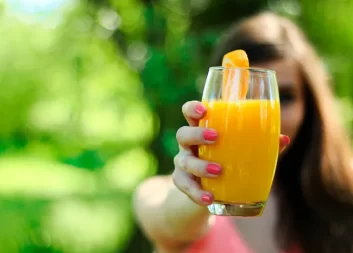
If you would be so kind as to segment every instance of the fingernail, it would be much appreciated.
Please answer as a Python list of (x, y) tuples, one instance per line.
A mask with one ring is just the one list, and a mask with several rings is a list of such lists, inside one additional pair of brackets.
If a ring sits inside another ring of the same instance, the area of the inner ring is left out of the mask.
[(221, 167), (219, 165), (210, 163), (210, 164), (207, 165), (206, 169), (207, 173), (215, 175), (219, 175), (221, 172)]
[(205, 140), (211, 141), (215, 141), (217, 138), (217, 132), (213, 130), (205, 130), (203, 134)]
[(201, 104), (197, 104), (195, 110), (196, 113), (200, 115), (203, 115), (206, 110), (205, 106)]
[(286, 145), (289, 145), (290, 143), (290, 138), (288, 136), (284, 136), (284, 138)]
[(203, 193), (202, 200), (203, 202), (207, 204), (211, 204), (213, 201), (213, 196), (209, 195), (211, 194), (206, 193), (204, 195)]

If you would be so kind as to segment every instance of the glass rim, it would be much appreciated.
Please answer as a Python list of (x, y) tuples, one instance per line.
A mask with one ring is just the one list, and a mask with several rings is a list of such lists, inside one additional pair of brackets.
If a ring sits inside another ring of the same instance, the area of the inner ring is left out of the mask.
[(261, 68), (249, 67), (248, 68), (244, 67), (228, 67), (218, 66), (214, 66), (209, 68), (211, 70), (220, 70), (218, 71), (227, 70), (233, 70), (231, 69), (237, 70), (235, 69), (244, 70), (249, 70), (251, 72), (257, 72), (271, 74), (275, 74), (277, 73), (273, 70)]

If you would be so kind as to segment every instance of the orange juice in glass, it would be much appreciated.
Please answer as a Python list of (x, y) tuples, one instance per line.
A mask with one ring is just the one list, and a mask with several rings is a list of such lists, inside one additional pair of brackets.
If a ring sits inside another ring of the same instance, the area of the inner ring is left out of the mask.
[[(203, 95), (202, 102), (207, 106), (207, 115), (200, 123), (201, 127), (215, 129), (218, 133), (218, 138), (216, 144), (199, 146), (199, 157), (204, 160), (219, 163), (222, 167), (222, 175), (216, 178), (201, 178), (202, 188), (214, 194), (214, 203), (208, 207), (210, 213), (217, 215), (246, 216), (258, 216), (262, 214), (271, 188), (276, 167), (279, 149), (280, 123), (280, 107), (277, 82), (275, 72), (269, 70), (252, 68), (236, 68), (210, 67)], [(227, 85), (223, 85), (225, 75), (233, 77), (227, 81)], [(226, 89), (227, 96), (223, 96)], [(247, 85), (243, 84), (246, 79)]]

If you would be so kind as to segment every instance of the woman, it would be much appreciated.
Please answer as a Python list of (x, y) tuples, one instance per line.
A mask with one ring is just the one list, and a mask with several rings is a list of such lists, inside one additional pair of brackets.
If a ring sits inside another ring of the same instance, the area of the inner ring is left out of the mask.
[(220, 65), (223, 55), (231, 50), (242, 49), (247, 52), (251, 66), (276, 70), (279, 85), (281, 104), (281, 129), (283, 134), (280, 139), (281, 150), (287, 147), (291, 138), (291, 143), (280, 156), (273, 186), (264, 214), (260, 217), (248, 219), (229, 217), (218, 217), (210, 216), (205, 207), (213, 201), (213, 195), (200, 189), (198, 177), (215, 177), (223, 172), (218, 164), (198, 159), (193, 147), (205, 143), (211, 145), (217, 141), (217, 133), (211, 129), (200, 129), (197, 122), (206, 114), (206, 108), (198, 101), (187, 102), (183, 107), (183, 113), (190, 126), (180, 128), (176, 135), (181, 150), (175, 159), (175, 169), (172, 177), (165, 176), (150, 178), (137, 189), (135, 197), (135, 210), (142, 227), (160, 253), (187, 252), (199, 253), (218, 252), (270, 252), (306, 252), (313, 253), (334, 252), (338, 253), (353, 252), (353, 175), (348, 137), (341, 126), (335, 111), (334, 97), (329, 87), (327, 75), (315, 51), (298, 27), (290, 21), (274, 14), (265, 12), (244, 20), (231, 29), (218, 48), (214, 58), (214, 65)]

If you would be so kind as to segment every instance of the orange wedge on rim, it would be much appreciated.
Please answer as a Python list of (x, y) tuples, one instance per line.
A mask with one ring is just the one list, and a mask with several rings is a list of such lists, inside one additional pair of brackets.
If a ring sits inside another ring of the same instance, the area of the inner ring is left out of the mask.
[(248, 89), (248, 84), (250, 76), (249, 70), (246, 68), (249, 68), (249, 61), (246, 52), (242, 50), (235, 50), (224, 55), (222, 63), (222, 67), (229, 68), (245, 68), (243, 69), (224, 69), (223, 83), (222, 98), (224, 100), (232, 100), (245, 99)]

